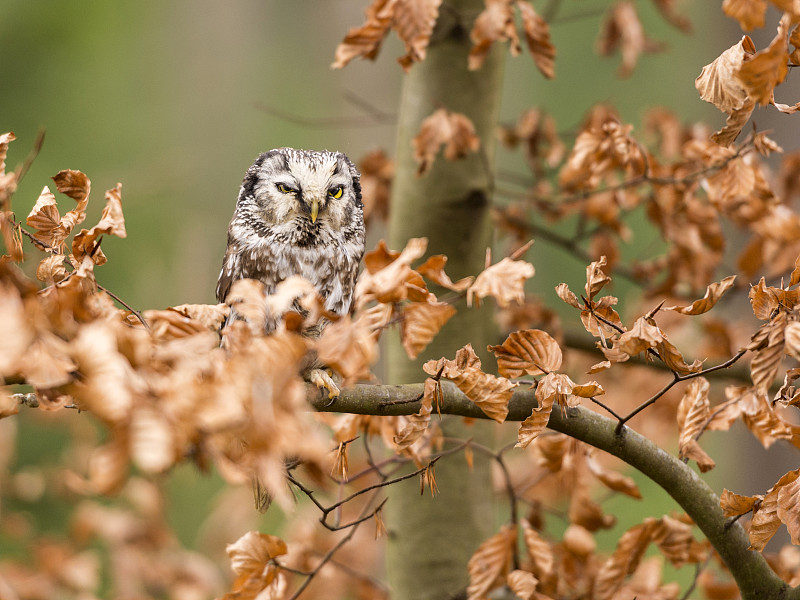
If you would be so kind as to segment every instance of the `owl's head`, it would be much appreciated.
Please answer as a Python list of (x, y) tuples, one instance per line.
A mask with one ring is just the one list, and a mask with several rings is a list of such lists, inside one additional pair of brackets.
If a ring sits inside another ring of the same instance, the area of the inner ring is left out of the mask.
[(267, 224), (281, 224), (301, 220), (316, 225), (327, 225), (335, 229), (343, 228), (362, 212), (360, 175), (356, 167), (344, 154), (337, 152), (300, 150), (289, 148), (279, 148), (261, 154), (247, 172), (243, 181), (237, 203), (237, 210), (244, 210), (251, 214), (256, 213)]

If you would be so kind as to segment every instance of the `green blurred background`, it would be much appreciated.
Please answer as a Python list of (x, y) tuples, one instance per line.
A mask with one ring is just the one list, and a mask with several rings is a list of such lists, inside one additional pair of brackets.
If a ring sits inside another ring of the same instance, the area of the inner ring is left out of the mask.
[[(102, 242), (110, 262), (96, 271), (99, 282), (140, 310), (177, 304), (211, 302), (225, 244), (226, 229), (244, 171), (259, 152), (281, 146), (344, 150), (354, 161), (378, 146), (393, 154), (394, 126), (373, 119), (374, 111), (388, 116), (397, 112), (403, 74), (395, 60), (403, 50), (392, 33), (375, 63), (356, 61), (339, 72), (330, 69), (336, 46), (350, 27), (362, 24), (366, 0), (149, 0), (106, 2), (87, 0), (3, 0), (0, 15), (0, 131), (15, 131), (8, 159), (10, 169), (22, 162), (32, 147), (38, 131), (46, 131), (45, 144), (15, 196), (12, 206), (22, 221), (51, 175), (64, 168), (81, 169), (93, 183), (87, 227), (99, 218), (103, 191), (122, 181), (128, 239)], [(560, 130), (573, 131), (591, 105), (604, 101), (618, 108), (624, 120), (638, 125), (647, 108), (661, 105), (672, 109), (685, 121), (703, 120), (719, 129), (725, 116), (700, 100), (693, 84), (702, 67), (743, 35), (736, 24), (723, 16), (718, 2), (677, 2), (677, 10), (690, 18), (696, 31), (688, 36), (665, 23), (649, 0), (636, 3), (649, 37), (667, 44), (664, 53), (643, 55), (631, 78), (618, 79), (619, 57), (597, 58), (594, 50), (607, 0), (565, 0), (551, 29), (557, 52), (555, 81), (545, 81), (526, 55), (507, 61), (501, 119), (512, 123), (525, 108), (539, 104), (555, 116)], [(173, 504), (170, 513), (181, 537), (191, 544), (218, 484), (186, 467), (179, 469), (169, 484), (193, 501)], [(31, 415), (22, 410), (17, 467), (35, 462), (56, 465), (66, 435), (41, 435), (55, 426), (53, 415)], [(569, 271), (580, 288), (583, 266), (540, 240), (529, 255), (538, 270), (532, 288), (549, 292)], [(30, 507), (40, 528), (45, 531), (65, 517), (47, 495)], [(498, 169), (525, 172), (520, 154), (500, 149)], [(780, 474), (766, 482), (740, 492), (763, 492)], [(777, 138), (790, 148), (791, 131), (783, 129)], [(554, 3), (535, 0), (534, 5), (541, 12)], [(674, 508), (662, 493), (664, 512)], [(771, 24), (761, 38), (770, 39)]]

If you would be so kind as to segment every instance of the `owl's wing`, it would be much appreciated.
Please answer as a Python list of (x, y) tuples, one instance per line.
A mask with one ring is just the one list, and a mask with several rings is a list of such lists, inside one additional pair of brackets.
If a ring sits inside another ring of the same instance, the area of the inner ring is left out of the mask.
[(234, 281), (242, 277), (240, 259), (241, 253), (237, 245), (229, 241), (223, 261), (216, 289), (216, 297), (218, 302), (221, 303), (225, 301), (231, 286)]

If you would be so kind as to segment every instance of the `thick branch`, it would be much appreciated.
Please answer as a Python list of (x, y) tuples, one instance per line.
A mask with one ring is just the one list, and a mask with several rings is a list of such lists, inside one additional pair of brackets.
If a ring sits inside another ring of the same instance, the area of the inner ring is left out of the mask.
[[(558, 410), (552, 411), (548, 427), (582, 441), (618, 457), (659, 484), (691, 517), (723, 559), (736, 581), (745, 600), (800, 599), (800, 588), (791, 588), (774, 573), (760, 553), (748, 550), (749, 542), (747, 534), (738, 523), (727, 524), (719, 504), (719, 498), (694, 470), (641, 435), (626, 426), (619, 435), (615, 434), (617, 422), (582, 407), (571, 409), (566, 417)], [(309, 400), (316, 410), (323, 411), (387, 416), (412, 414), (419, 411), (423, 384), (404, 385), (361, 385), (344, 390), (331, 406), (326, 406), (327, 399), (318, 397), (317, 391), (311, 392)], [(483, 412), (450, 382), (443, 382), (442, 413), (475, 418), (486, 418)], [(532, 388), (515, 391), (509, 405), (508, 421), (520, 421), (529, 416), (537, 404)]]

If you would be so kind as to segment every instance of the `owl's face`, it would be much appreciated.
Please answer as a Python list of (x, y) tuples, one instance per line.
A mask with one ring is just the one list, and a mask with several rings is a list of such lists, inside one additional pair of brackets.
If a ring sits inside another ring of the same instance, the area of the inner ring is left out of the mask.
[(339, 231), (354, 219), (355, 213), (361, 211), (361, 191), (358, 171), (344, 154), (336, 152), (322, 152), (282, 148), (263, 153), (248, 170), (243, 182), (236, 210), (243, 210), (269, 226), (299, 222), (314, 227), (326, 226)]

